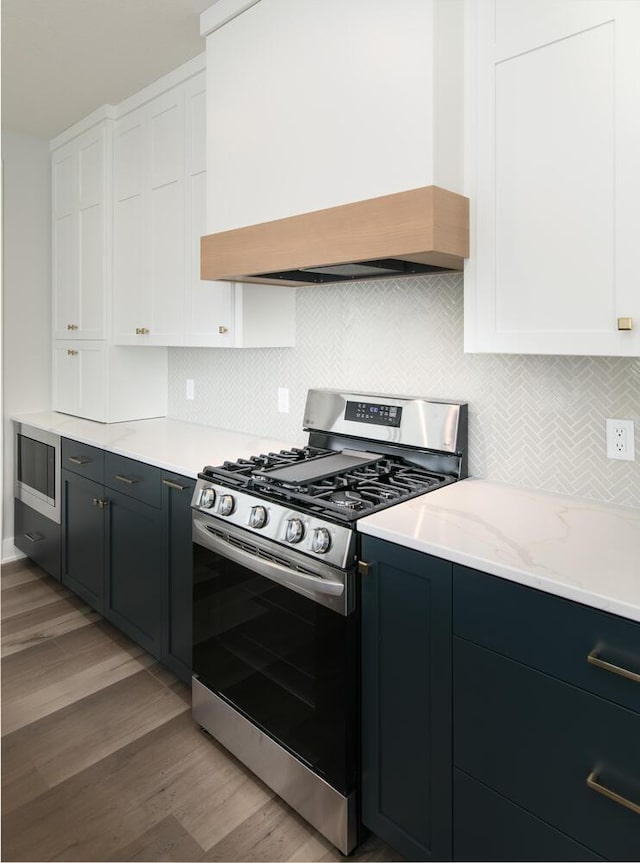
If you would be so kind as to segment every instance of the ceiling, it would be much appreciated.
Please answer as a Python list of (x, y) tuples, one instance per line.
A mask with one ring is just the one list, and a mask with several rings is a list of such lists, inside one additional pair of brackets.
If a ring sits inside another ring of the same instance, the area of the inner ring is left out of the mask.
[(204, 50), (204, 42), (199, 33), (199, 14), (216, 0), (1, 0), (2, 96), (2, 130), (49, 139), (105, 103), (115, 104)]

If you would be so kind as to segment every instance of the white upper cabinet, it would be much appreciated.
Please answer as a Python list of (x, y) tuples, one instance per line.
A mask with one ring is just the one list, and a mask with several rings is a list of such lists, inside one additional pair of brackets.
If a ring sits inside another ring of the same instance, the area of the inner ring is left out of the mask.
[(127, 114), (116, 122), (115, 141), (114, 260), (114, 331), (117, 344), (180, 345), (184, 327), (185, 263), (185, 155), (184, 88), (181, 84), (141, 107)]
[[(463, 6), (460, 0), (261, 0), (251, 5), (242, 0), (213, 5), (201, 18), (201, 31), (207, 38), (207, 234), (433, 184), (462, 193)], [(229, 9), (241, 13), (229, 20)]]
[(87, 131), (54, 150), (52, 156), (52, 237), (54, 338), (71, 339), (101, 339), (106, 337), (106, 303), (109, 261), (105, 251), (108, 247), (111, 211), (109, 193), (111, 148), (110, 121), (105, 119), (98, 122)]
[[(637, 239), (640, 222), (640, 65), (637, 48), (640, 43), (640, 3), (614, 0), (469, 0), (467, 7), (467, 192), (471, 201), (471, 255), (465, 266), (465, 347), (467, 351), (583, 355), (640, 355), (640, 277), (638, 273)], [(634, 329), (624, 329), (632, 318)]]
[(206, 210), (206, 84), (203, 57), (188, 63), (186, 79), (162, 88), (157, 83), (120, 106), (114, 141), (114, 245), (113, 312), (115, 344), (134, 346), (265, 347), (294, 345), (295, 332), (295, 294), (288, 289), (272, 288), (258, 296), (252, 287), (200, 280), (200, 238), (205, 232)]

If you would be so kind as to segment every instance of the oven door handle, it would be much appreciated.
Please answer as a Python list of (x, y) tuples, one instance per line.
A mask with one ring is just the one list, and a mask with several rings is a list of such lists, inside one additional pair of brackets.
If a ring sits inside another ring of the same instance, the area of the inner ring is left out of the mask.
[(270, 560), (258, 557), (249, 552), (231, 545), (223, 539), (211, 533), (201, 522), (194, 520), (193, 524), (194, 530), (201, 535), (194, 541), (255, 572), (266, 577), (275, 582), (283, 585), (301, 589), (306, 593), (310, 592), (338, 597), (344, 594), (345, 587), (343, 583), (332, 581), (323, 577), (310, 575), (294, 570)]

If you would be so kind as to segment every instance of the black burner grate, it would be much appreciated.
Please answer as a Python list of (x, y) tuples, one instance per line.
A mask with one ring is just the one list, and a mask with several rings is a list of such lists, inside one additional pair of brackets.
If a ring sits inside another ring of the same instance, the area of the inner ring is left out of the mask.
[(382, 456), (374, 462), (325, 477), (319, 468), (319, 478), (298, 482), (283, 482), (270, 476), (265, 472), (272, 468), (317, 458), (321, 466), (321, 456), (336, 455), (334, 451), (307, 446), (253, 457), (247, 460), (227, 461), (218, 467), (206, 466), (201, 476), (211, 480), (219, 480), (230, 486), (243, 489), (263, 499), (284, 502), (302, 511), (347, 522), (353, 521), (362, 516), (416, 496), (454, 481), (452, 477), (431, 472), (400, 457)]

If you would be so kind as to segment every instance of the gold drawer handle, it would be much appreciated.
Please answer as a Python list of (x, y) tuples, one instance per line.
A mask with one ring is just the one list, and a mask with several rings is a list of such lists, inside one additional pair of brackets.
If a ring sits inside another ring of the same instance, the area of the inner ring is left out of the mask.
[(592, 771), (589, 775), (586, 781), (587, 786), (598, 793), (615, 802), (624, 807), (629, 809), (637, 814), (640, 814), (640, 805), (622, 796), (603, 785), (597, 781), (597, 771)]
[(72, 349), (67, 349), (67, 355), (70, 356), (75, 356), (78, 354), (78, 350)]
[(31, 542), (36, 543), (44, 540), (44, 536), (37, 533), (31, 532), (27, 532), (23, 535)]
[(596, 648), (588, 654), (587, 659), (588, 663), (604, 670), (618, 675), (630, 680), (640, 683), (640, 674), (608, 662), (600, 658), (597, 654), (598, 649)]
[(162, 483), (167, 486), (171, 488), (180, 491), (184, 491), (189, 487), (180, 485), (177, 483), (167, 479), (162, 479)]
[(68, 461), (77, 465), (81, 466), (86, 464), (90, 462), (90, 459), (86, 458), (73, 456), (74, 457), (68, 457)]
[(225, 326), (219, 326), (218, 329), (219, 334), (225, 334), (228, 332), (228, 328)]
[(144, 335), (149, 334), (149, 329), (145, 327), (139, 327), (141, 328), (136, 328), (135, 333), (138, 335)]
[(371, 564), (363, 561), (358, 561), (358, 573), (362, 576), (368, 575), (370, 568)]
[(633, 319), (630, 317), (619, 317), (617, 320), (617, 329), (620, 331), (633, 331)]
[(115, 479), (120, 481), (129, 485), (133, 485), (139, 482), (139, 480), (133, 479), (127, 477), (122, 475), (116, 474)]
[(78, 325), (72, 324), (67, 324), (67, 330), (72, 331), (74, 331), (78, 329)]
[(102, 499), (93, 498), (93, 505), (101, 509), (105, 508), (108, 504), (108, 500)]

